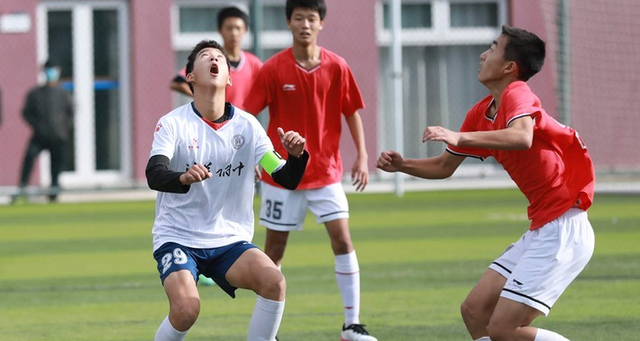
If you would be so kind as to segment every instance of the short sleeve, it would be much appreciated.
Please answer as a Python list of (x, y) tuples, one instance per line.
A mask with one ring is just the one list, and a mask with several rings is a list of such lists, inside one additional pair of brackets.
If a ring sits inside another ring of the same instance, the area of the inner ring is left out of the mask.
[(255, 157), (254, 164), (258, 165), (263, 156), (268, 152), (274, 150), (274, 147), (271, 141), (268, 137), (264, 129), (261, 125), (257, 120), (258, 119), (253, 118), (252, 123), (255, 139)]
[(540, 101), (537, 97), (524, 82), (514, 82), (507, 87), (502, 97), (502, 104), (506, 122), (505, 126), (507, 126), (514, 120), (524, 116), (529, 116), (534, 119), (541, 115), (542, 110)]
[(259, 71), (255, 80), (252, 85), (250, 90), (244, 101), (243, 106), (244, 110), (254, 115), (258, 115), (271, 101), (270, 90), (270, 80), (273, 78), (268, 75), (270, 74), (268, 66), (264, 65)]
[[(483, 101), (478, 104), (471, 109), (470, 109), (465, 118), (460, 129), (460, 132), (467, 132), (480, 131), (479, 125), (483, 115)], [(483, 160), (491, 156), (491, 152), (487, 149), (470, 147), (460, 147), (448, 145), (446, 149), (449, 152), (456, 155), (475, 158)]]
[(342, 74), (343, 95), (342, 102), (342, 113), (346, 116), (350, 116), (354, 114), (357, 110), (364, 108), (364, 102), (360, 90), (350, 69), (345, 62), (342, 66), (343, 69)]
[(150, 157), (157, 155), (163, 155), (167, 157), (171, 160), (173, 156), (175, 150), (176, 140), (176, 135), (172, 125), (170, 123), (164, 116), (158, 122), (156, 126), (154, 131), (154, 135)]
[(179, 79), (180, 79), (184, 82), (186, 82), (186, 68), (182, 68), (176, 75), (176, 78)]

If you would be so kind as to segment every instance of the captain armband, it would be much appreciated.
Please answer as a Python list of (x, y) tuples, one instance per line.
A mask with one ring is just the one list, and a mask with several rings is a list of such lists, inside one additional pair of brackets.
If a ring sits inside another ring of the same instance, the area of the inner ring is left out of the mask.
[(275, 172), (279, 170), (284, 166), (286, 162), (275, 150), (271, 150), (264, 154), (259, 163), (262, 168), (270, 175)]

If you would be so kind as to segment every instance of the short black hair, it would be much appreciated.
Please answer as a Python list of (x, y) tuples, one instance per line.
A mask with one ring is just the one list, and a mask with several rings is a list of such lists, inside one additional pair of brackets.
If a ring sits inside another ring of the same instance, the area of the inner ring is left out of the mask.
[(218, 12), (217, 18), (218, 30), (221, 29), (224, 21), (229, 18), (238, 18), (242, 19), (245, 24), (246, 29), (249, 30), (249, 17), (247, 13), (238, 8), (233, 6), (229, 6), (222, 9)]
[(523, 29), (503, 25), (501, 34), (509, 38), (505, 47), (504, 59), (508, 61), (514, 61), (518, 66), (519, 72), (518, 79), (524, 81), (528, 80), (542, 69), (544, 63), (546, 51), (545, 50), (545, 43), (539, 37), (532, 33)]
[(326, 13), (326, 4), (324, 0), (287, 0), (285, 9), (286, 13), (286, 18), (291, 21), (291, 16), (294, 10), (294, 9), (298, 8), (303, 9), (307, 9), (318, 12), (321, 20), (324, 20)]
[[(186, 65), (185, 72), (185, 76), (193, 71), (194, 63), (196, 57), (200, 51), (206, 48), (213, 48), (221, 51), (225, 58), (228, 69), (230, 69), (230, 63), (227, 54), (219, 43), (213, 40), (202, 40), (194, 47), (188, 57), (188, 61)], [(194, 91), (192, 84), (189, 82), (187, 82), (192, 92)]]

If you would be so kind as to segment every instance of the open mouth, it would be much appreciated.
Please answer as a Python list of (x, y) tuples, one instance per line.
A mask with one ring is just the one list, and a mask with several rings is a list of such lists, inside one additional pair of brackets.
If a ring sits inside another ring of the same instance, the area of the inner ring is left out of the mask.
[(210, 69), (210, 73), (214, 75), (217, 75), (218, 73), (218, 66), (215, 64), (213, 64)]

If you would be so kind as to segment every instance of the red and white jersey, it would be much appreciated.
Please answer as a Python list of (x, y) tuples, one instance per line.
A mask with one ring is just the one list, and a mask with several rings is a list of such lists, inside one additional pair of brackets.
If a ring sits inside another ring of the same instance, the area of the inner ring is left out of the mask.
[[(267, 105), (269, 109), (269, 124), (267, 132), (272, 141), (280, 141), (276, 129), (281, 126), (285, 131), (294, 130), (301, 134), (306, 140), (306, 148), (310, 155), (306, 170), (298, 189), (310, 189), (323, 187), (341, 181), (343, 171), (339, 147), (342, 124), (342, 115), (351, 116), (358, 110), (364, 108), (362, 96), (351, 71), (344, 59), (331, 51), (321, 48), (320, 64), (312, 70), (307, 70), (296, 63), (291, 47), (275, 55), (264, 64), (243, 105), (247, 111), (257, 116)], [(280, 144), (276, 142), (276, 151), (285, 158), (288, 154)], [(263, 177), (264, 181), (274, 186), (281, 187), (268, 177)]]
[(586, 210), (591, 206), (594, 194), (595, 174), (593, 164), (584, 143), (575, 130), (559, 123), (542, 109), (540, 101), (525, 82), (519, 81), (509, 84), (502, 94), (500, 107), (494, 118), (487, 116), (488, 109), (493, 100), (492, 96), (487, 96), (470, 109), (461, 128), (461, 132), (501, 130), (507, 128), (511, 121), (526, 116), (532, 117), (534, 124), (533, 144), (529, 150), (499, 150), (448, 146), (447, 150), (453, 154), (483, 159), (492, 156), (501, 164), (529, 201), (528, 216), (531, 221), (530, 229), (534, 230), (557, 218), (574, 206)]
[(212, 177), (202, 182), (192, 184), (189, 191), (185, 194), (158, 192), (156, 204), (156, 216), (152, 231), (154, 250), (166, 242), (170, 241), (194, 248), (211, 248), (224, 246), (239, 241), (251, 241), (254, 231), (253, 199), (254, 195), (254, 167), (266, 152), (273, 150), (273, 146), (262, 127), (255, 117), (239, 109), (231, 107), (231, 117), (226, 124), (215, 130), (200, 117), (192, 103), (177, 108), (160, 119), (156, 126), (150, 156), (163, 155), (170, 159), (169, 169), (178, 172), (184, 172), (195, 163), (199, 163), (210, 169)]
[[(232, 85), (226, 87), (225, 96), (225, 101), (231, 103), (236, 107), (241, 109), (244, 101), (250, 90), (251, 86), (256, 78), (260, 69), (263, 64), (258, 57), (248, 52), (240, 51), (240, 61), (237, 67), (230, 66), (230, 74)], [(182, 68), (176, 76), (182, 79), (186, 83), (186, 69)]]

